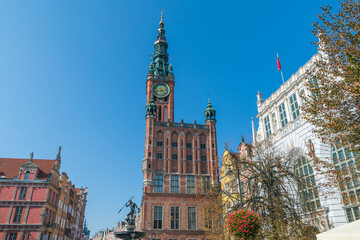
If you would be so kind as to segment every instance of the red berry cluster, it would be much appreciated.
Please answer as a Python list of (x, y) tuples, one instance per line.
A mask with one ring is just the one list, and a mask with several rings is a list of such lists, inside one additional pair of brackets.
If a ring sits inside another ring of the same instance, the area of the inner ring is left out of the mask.
[(227, 225), (229, 233), (236, 239), (241, 240), (250, 240), (255, 239), (257, 233), (260, 229), (261, 222), (260, 219), (259, 215), (253, 211), (245, 209), (240, 209), (240, 210), (230, 213), (226, 220)]

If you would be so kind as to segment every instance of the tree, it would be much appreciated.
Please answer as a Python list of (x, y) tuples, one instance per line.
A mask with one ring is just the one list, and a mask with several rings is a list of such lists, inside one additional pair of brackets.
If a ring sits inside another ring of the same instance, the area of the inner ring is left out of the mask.
[[(243, 190), (243, 194), (237, 194), (236, 203), (231, 211), (241, 208), (250, 209), (259, 214), (263, 225), (258, 237), (260, 239), (314, 239), (316, 233), (326, 228), (327, 223), (325, 213), (321, 208), (318, 197), (319, 192), (315, 181), (314, 174), (305, 174), (302, 170), (305, 165), (309, 172), (313, 171), (309, 159), (301, 155), (296, 149), (286, 152), (279, 152), (268, 140), (261, 143), (254, 143), (248, 153), (244, 155), (240, 144), (240, 153), (227, 149), (227, 154), (222, 158), (227, 158), (224, 168), (235, 174), (239, 168), (239, 175), (234, 178), (237, 182), (244, 183), (244, 186), (239, 188)], [(234, 199), (233, 191), (227, 199)], [(222, 194), (230, 194), (224, 188)], [(244, 146), (251, 146), (244, 143)], [(243, 199), (239, 198), (242, 195)]]
[(224, 240), (225, 238), (224, 231), (224, 227), (223, 214), (221, 200), (221, 189), (219, 183), (211, 187), (209, 192), (200, 196), (204, 201), (204, 228), (207, 239), (220, 240)]
[(313, 43), (319, 47), (319, 59), (315, 61), (315, 65), (313, 69), (308, 70), (308, 76), (309, 80), (306, 86), (311, 92), (310, 96), (304, 96), (305, 102), (303, 109), (307, 115), (307, 120), (316, 127), (315, 131), (323, 141), (332, 144), (348, 145), (351, 150), (359, 152), (360, 150), (360, 50), (360, 4), (358, 0), (339, 0), (340, 4), (338, 12), (334, 12), (331, 6), (326, 6), (322, 7), (323, 12), (318, 15), (320, 22), (314, 22), (313, 35), (318, 36), (318, 41)]

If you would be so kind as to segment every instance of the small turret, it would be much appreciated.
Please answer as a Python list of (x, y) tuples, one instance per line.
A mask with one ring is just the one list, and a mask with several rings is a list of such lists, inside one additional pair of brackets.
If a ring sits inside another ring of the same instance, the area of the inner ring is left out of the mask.
[(173, 70), (172, 63), (170, 63), (169, 70), (169, 75), (173, 76), (171, 75), (173, 75)]
[(153, 75), (154, 73), (154, 67), (152, 62), (151, 61), (149, 68), (149, 74)]
[(151, 117), (152, 117), (156, 118), (157, 116), (157, 107), (152, 97), (149, 102), (146, 106), (146, 118)]
[(207, 108), (204, 112), (205, 118), (205, 123), (209, 121), (215, 121), (216, 123), (216, 112), (212, 107), (210, 100), (210, 97), (208, 103)]

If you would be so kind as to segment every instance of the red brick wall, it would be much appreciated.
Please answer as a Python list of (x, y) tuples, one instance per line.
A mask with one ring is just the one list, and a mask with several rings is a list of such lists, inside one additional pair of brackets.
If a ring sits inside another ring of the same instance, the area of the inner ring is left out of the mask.
[(8, 200), (12, 200), (13, 198), (15, 187), (2, 186), (0, 192), (0, 199), (3, 201)]
[(6, 223), (9, 211), (9, 207), (0, 207), (0, 224), (2, 224)]
[(30, 207), (28, 216), (27, 221), (26, 223), (29, 224), (39, 224), (41, 219), (42, 209), (42, 207)]
[(46, 187), (34, 187), (33, 190), (32, 199), (30, 200), (35, 201), (44, 201), (46, 197), (46, 193), (47, 189)]

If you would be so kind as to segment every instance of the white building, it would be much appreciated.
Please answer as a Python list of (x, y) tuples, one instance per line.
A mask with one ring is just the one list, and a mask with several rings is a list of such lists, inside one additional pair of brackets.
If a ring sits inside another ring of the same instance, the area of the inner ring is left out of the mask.
[[(273, 93), (270, 97), (265, 100), (262, 99), (262, 94), (258, 91), (257, 98), (257, 102), (259, 125), (257, 133), (253, 130), (254, 139), (261, 141), (267, 138), (271, 138), (276, 146), (283, 150), (299, 149), (304, 159), (299, 166), (299, 171), (303, 172), (309, 176), (317, 185), (319, 191), (322, 191), (319, 182), (324, 180), (323, 175), (316, 174), (315, 170), (311, 167), (312, 163), (308, 153), (311, 151), (320, 159), (329, 161), (333, 161), (338, 168), (354, 169), (360, 174), (360, 169), (355, 169), (354, 162), (354, 155), (343, 148), (338, 148), (322, 143), (320, 139), (316, 137), (312, 131), (315, 127), (307, 122), (303, 115), (301, 108), (303, 101), (301, 94), (307, 95), (312, 94), (303, 86), (306, 80), (305, 73), (307, 69), (314, 67), (314, 61), (321, 57), (320, 54), (316, 54), (303, 66)], [(342, 225), (360, 218), (359, 209), (356, 203), (360, 202), (360, 191), (359, 176), (349, 176), (345, 188), (341, 189), (343, 194), (348, 194), (354, 197), (354, 201), (349, 203), (346, 207), (342, 203), (340, 191), (336, 190), (336, 193), (327, 198), (322, 194), (312, 194), (311, 199), (311, 203), (315, 208), (324, 212), (324, 216), (331, 227), (336, 227)]]

